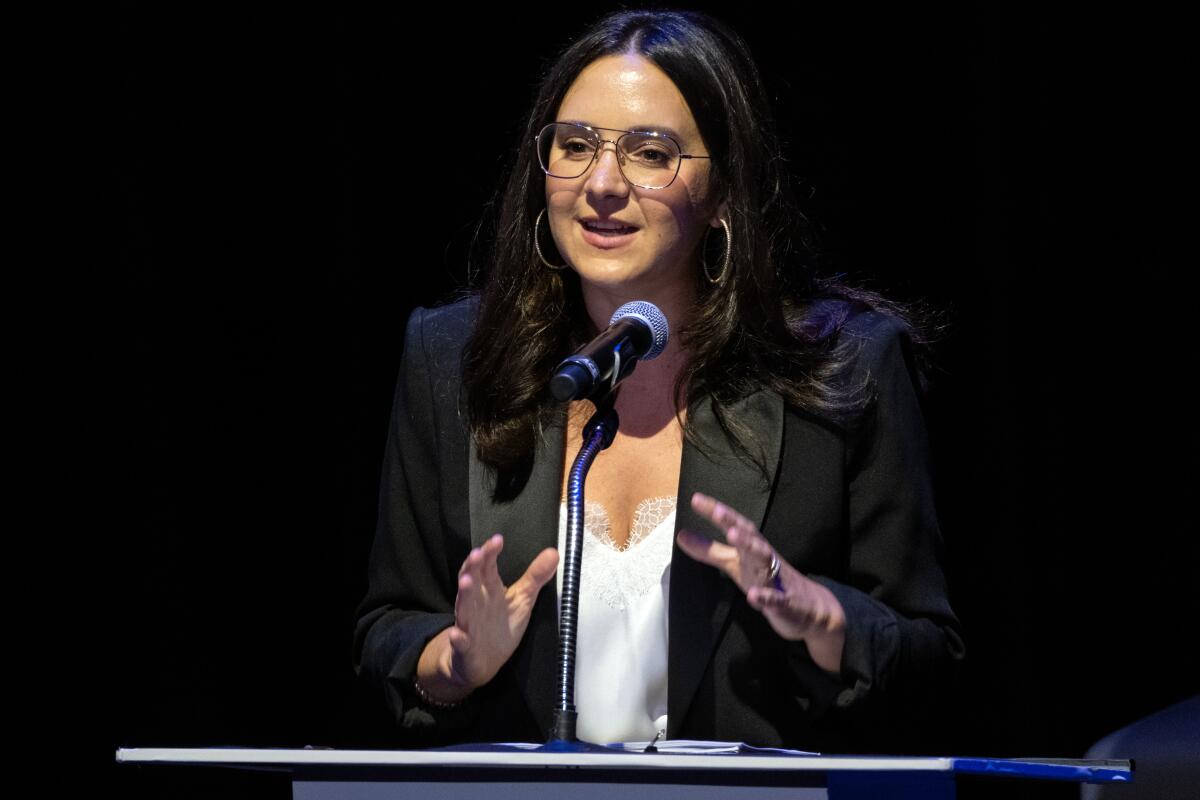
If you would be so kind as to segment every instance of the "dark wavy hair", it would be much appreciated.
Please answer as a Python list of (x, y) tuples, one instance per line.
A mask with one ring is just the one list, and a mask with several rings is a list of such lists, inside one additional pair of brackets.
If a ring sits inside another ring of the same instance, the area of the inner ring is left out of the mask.
[[(656, 65), (673, 81), (689, 105), (711, 159), (712, 197), (727, 199), (733, 239), (729, 266), (718, 284), (710, 284), (697, 269), (697, 304), (689, 324), (678, 332), (691, 357), (674, 388), (677, 408), (685, 395), (691, 405), (710, 395), (717, 420), (739, 448), (753, 459), (749, 430), (727, 412), (733, 402), (763, 387), (778, 391), (789, 404), (835, 422), (870, 402), (868, 388), (839, 380), (856, 354), (851, 342), (840, 342), (837, 333), (848, 318), (869, 308), (908, 322), (914, 345), (925, 342), (915, 309), (815, 273), (810, 225), (795, 203), (767, 93), (746, 44), (738, 34), (708, 14), (687, 10), (625, 10), (606, 14), (566, 47), (545, 72), (503, 185), (476, 232), (491, 242), (486, 271), (471, 270), (479, 303), (476, 325), (464, 351), (464, 398), (472, 437), (481, 460), (497, 471), (497, 494), (519, 491), (531, 465), (537, 438), (556, 409), (547, 386), (554, 367), (592, 335), (577, 276), (572, 270), (552, 271), (540, 261), (533, 244), (534, 221), (545, 206), (543, 176), (531, 143), (536, 133), (552, 120), (568, 88), (587, 65), (606, 55), (637, 53)], [(548, 236), (540, 244), (549, 261), (563, 263)], [(723, 235), (709, 236), (719, 248), (707, 255), (708, 263), (720, 263)], [(683, 434), (702, 447), (686, 420)]]

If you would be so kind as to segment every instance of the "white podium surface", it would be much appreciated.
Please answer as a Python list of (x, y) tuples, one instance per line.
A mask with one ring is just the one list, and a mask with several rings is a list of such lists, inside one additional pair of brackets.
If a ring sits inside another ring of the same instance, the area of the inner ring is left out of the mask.
[(612, 800), (615, 792), (633, 797), (652, 796), (657, 800), (717, 800), (735, 792), (739, 798), (785, 798), (847, 800), (885, 795), (892, 798), (954, 798), (956, 775), (990, 775), (1079, 782), (1126, 782), (1133, 776), (1130, 762), (1047, 759), (1026, 760), (943, 757), (738, 754), (704, 755), (699, 754), (559, 752), (528, 750), (366, 750), (227, 748), (121, 748), (115, 758), (122, 764), (222, 766), (291, 772), (294, 800), (377, 800), (399, 798), (493, 800), (573, 797)]

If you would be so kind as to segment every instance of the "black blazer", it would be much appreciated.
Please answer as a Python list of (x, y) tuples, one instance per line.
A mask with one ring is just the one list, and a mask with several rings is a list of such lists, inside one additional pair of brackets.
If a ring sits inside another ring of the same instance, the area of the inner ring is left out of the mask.
[[(846, 611), (847, 627), (840, 677), (835, 678), (814, 665), (804, 644), (782, 641), (727, 577), (674, 549), (669, 600), (668, 738), (716, 739), (835, 752), (903, 749), (912, 726), (948, 687), (964, 651), (958, 622), (948, 603), (929, 470), (927, 440), (906, 329), (897, 319), (869, 311), (850, 319), (839, 334), (863, 340), (851, 379), (872, 379), (878, 398), (858, 420), (839, 426), (789, 406), (773, 391), (761, 391), (739, 402), (733, 413), (757, 435), (770, 469), (770, 481), (728, 443), (707, 401), (688, 412), (706, 452), (684, 439), (676, 525), (720, 536), (689, 507), (693, 491), (714, 495), (754, 521), (783, 558), (833, 591)], [(493, 500), (494, 476), (477, 460), (459, 402), (461, 352), (478, 307), (474, 298), (440, 308), (411, 313), (381, 479), (379, 522), (370, 560), (368, 592), (359, 609), (353, 649), (356, 670), (400, 723), (401, 743), (425, 746), (455, 741), (544, 741), (551, 725), (556, 688), (557, 598), (553, 579), (540, 593), (522, 644), (497, 677), (454, 710), (428, 709), (412, 694), (410, 681), (424, 643), (452, 622), (458, 570), (470, 550), (498, 531), (506, 537), (498, 569), (506, 584), (516, 579), (541, 549), (556, 546), (564, 451), (565, 409), (539, 440), (529, 480), (512, 501)]]

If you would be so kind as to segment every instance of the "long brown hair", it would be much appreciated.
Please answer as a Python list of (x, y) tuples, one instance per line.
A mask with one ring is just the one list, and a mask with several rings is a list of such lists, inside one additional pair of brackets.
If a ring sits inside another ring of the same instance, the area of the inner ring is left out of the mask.
[[(547, 269), (533, 247), (534, 222), (545, 204), (543, 177), (531, 144), (536, 132), (551, 121), (571, 83), (587, 65), (602, 56), (635, 52), (654, 63), (676, 84), (693, 113), (711, 159), (711, 196), (727, 198), (733, 240), (729, 266), (715, 286), (696, 272), (697, 302), (690, 324), (678, 332), (692, 356), (674, 388), (676, 399), (686, 396), (690, 405), (710, 396), (718, 421), (739, 448), (753, 459), (748, 430), (727, 412), (732, 403), (757, 390), (770, 387), (791, 404), (835, 423), (870, 401), (869, 388), (840, 381), (855, 355), (854, 346), (836, 335), (848, 318), (868, 308), (906, 320), (915, 344), (926, 340), (917, 319), (923, 314), (871, 291), (817, 276), (812, 266), (812, 240), (807, 220), (794, 202), (767, 94), (748, 48), (739, 35), (709, 15), (695, 11), (641, 10), (608, 13), (568, 46), (546, 71), (510, 167), (508, 180), (491, 203), (491, 214), (475, 233), (491, 241), (482, 281), (476, 279), (479, 304), (476, 325), (464, 351), (464, 393), (471, 434), (480, 459), (497, 471), (497, 494), (518, 492), (529, 469), (537, 439), (556, 407), (546, 388), (555, 365), (587, 340), (590, 331), (577, 274)], [(707, 263), (720, 263), (723, 232), (716, 229)], [(564, 263), (543, 229), (541, 250), (552, 263)], [(686, 419), (683, 434), (698, 443)]]

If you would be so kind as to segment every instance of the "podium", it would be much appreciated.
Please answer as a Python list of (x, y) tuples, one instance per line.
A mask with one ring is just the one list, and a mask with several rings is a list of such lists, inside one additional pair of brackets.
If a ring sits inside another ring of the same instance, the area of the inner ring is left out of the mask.
[(391, 751), (363, 750), (214, 748), (120, 748), (115, 755), (119, 764), (220, 766), (290, 772), (294, 800), (377, 800), (401, 798), (428, 800), (527, 800), (569, 797), (585, 800), (626, 800), (651, 796), (658, 800), (714, 800), (731, 796), (756, 800), (863, 800), (876, 797), (948, 800), (956, 796), (958, 780), (965, 776), (1086, 783), (1120, 783), (1132, 780), (1133, 764), (1129, 760), (1001, 759), (962, 757), (806, 756), (755, 754), (556, 753), (479, 745), (479, 749)]

